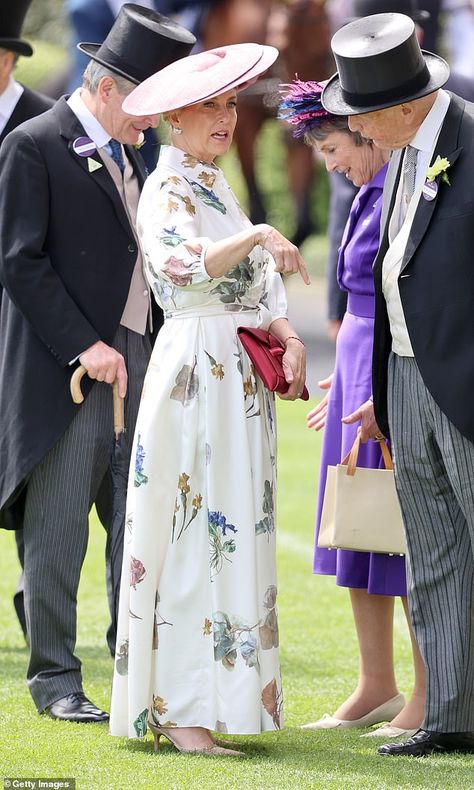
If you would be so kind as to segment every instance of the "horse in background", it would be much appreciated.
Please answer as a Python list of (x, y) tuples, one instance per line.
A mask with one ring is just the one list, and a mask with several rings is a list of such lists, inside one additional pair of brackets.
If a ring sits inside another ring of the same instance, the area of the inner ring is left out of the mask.
[[(324, 7), (324, 0), (289, 0), (285, 3), (272, 0), (219, 0), (210, 3), (199, 34), (202, 48), (207, 49), (223, 45), (252, 41), (274, 45), (280, 50), (280, 57), (271, 71), (255, 84), (239, 94), (239, 119), (234, 138), (248, 194), (250, 219), (255, 223), (265, 222), (266, 212), (255, 170), (256, 143), (264, 122), (270, 118), (275, 118), (279, 100), (278, 85), (292, 80), (296, 74), (303, 80), (322, 80), (330, 76), (334, 69), (330, 44), (331, 33), (329, 20)], [(282, 129), (287, 150), (287, 166), (289, 185), (295, 207), (296, 225), (293, 241), (298, 245), (313, 231), (311, 204), (311, 189), (315, 173), (312, 150), (302, 142), (292, 138), (290, 132)]]

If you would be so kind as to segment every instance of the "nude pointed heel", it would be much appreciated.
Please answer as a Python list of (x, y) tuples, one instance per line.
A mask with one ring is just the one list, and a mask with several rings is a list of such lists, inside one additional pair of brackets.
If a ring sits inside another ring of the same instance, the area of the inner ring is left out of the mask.
[(173, 737), (170, 731), (171, 728), (164, 728), (149, 722), (148, 725), (154, 736), (154, 751), (156, 754), (159, 750), (160, 740), (161, 736), (166, 737), (170, 742), (180, 753), (187, 754), (197, 754), (209, 756), (246, 757), (245, 753), (235, 750), (222, 747), (215, 744), (205, 748), (197, 749), (186, 749), (179, 745)]
[(150, 724), (148, 725), (153, 734), (154, 738), (154, 753), (158, 753), (159, 752), (160, 742), (161, 735), (164, 733), (157, 731), (158, 728), (157, 728), (153, 725)]

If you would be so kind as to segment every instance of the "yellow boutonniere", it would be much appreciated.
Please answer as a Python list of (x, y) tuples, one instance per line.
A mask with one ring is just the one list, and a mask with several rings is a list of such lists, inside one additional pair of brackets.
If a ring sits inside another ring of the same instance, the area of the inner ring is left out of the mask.
[(444, 157), (443, 158), (438, 155), (434, 163), (428, 169), (426, 175), (426, 181), (431, 182), (435, 181), (441, 175), (441, 180), (450, 185), (449, 178), (446, 171), (451, 165), (448, 159)]

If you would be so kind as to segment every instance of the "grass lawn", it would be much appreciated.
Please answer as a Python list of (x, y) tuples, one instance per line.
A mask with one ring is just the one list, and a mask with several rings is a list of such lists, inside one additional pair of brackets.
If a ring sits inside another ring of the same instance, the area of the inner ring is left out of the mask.
[[(282, 732), (237, 739), (250, 759), (234, 760), (180, 755), (166, 744), (158, 755), (154, 755), (150, 736), (141, 742), (109, 737), (105, 726), (61, 723), (37, 715), (25, 684), (27, 652), (12, 609), (11, 599), (18, 573), (12, 534), (0, 532), (0, 704), (2, 724), (0, 739), (1, 773), (8, 777), (76, 777), (78, 788), (150, 788), (186, 790), (190, 788), (290, 788), (296, 790), (311, 788), (367, 790), (419, 789), (462, 790), (473, 787), (473, 762), (470, 756), (431, 757), (424, 760), (377, 757), (373, 744), (351, 732), (303, 732), (297, 726), (333, 710), (353, 688), (357, 673), (357, 653), (347, 591), (335, 587), (332, 579), (311, 575), (311, 563), (316, 476), (320, 437), (304, 428), (305, 403), (292, 404), (280, 403), (279, 552), (279, 592), (282, 664), (285, 696), (286, 728)], [(77, 652), (83, 662), (85, 690), (97, 704), (108, 707), (112, 663), (103, 639), (107, 624), (103, 564), (104, 541), (101, 528), (94, 520), (80, 590)], [(409, 641), (400, 606), (396, 616), (396, 656), (400, 689), (409, 693), (411, 681)]]

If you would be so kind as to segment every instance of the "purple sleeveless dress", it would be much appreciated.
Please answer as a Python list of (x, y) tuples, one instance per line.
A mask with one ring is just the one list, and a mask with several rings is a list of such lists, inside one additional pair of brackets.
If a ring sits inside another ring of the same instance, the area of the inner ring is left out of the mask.
[[(316, 547), (328, 465), (336, 465), (347, 455), (355, 439), (358, 424), (348, 425), (341, 424), (341, 418), (350, 414), (369, 398), (372, 392), (371, 373), (374, 320), (374, 293), (372, 266), (378, 249), (383, 185), (387, 168), (386, 164), (370, 182), (362, 187), (354, 199), (341, 244), (337, 272), (339, 286), (348, 292), (347, 309), (337, 338), (335, 368), (322, 447), (316, 525), (316, 534), (313, 573), (336, 576), (336, 583), (341, 586), (367, 589), (369, 593), (397, 596), (406, 596), (405, 557), (343, 550), (329, 550)], [(383, 466), (380, 450), (376, 442), (370, 441), (360, 447), (358, 466), (376, 468)], [(383, 519), (383, 505), (381, 501), (381, 519)]]

